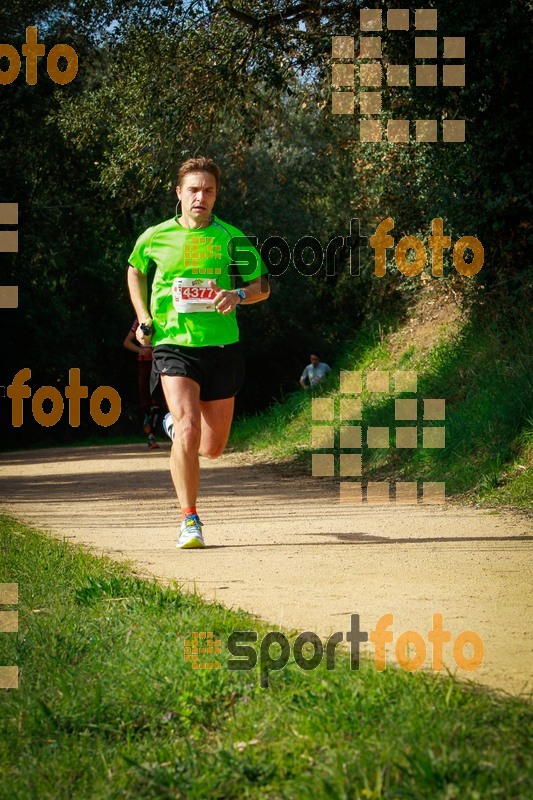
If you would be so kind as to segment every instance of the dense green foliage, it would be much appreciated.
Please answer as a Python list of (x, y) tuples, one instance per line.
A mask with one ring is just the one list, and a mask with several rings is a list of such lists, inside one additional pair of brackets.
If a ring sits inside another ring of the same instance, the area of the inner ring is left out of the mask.
[[(271, 675), (270, 689), (259, 688), (257, 672), (227, 670), (227, 636), (234, 630), (256, 630), (261, 638), (268, 631), (251, 617), (132, 576), (125, 567), (92, 556), (68, 544), (52, 540), (4, 517), (0, 522), (0, 581), (19, 580), (19, 633), (2, 635), (0, 663), (20, 666), (20, 688), (0, 694), (0, 800), (58, 800), (173, 797), (194, 799), (291, 798), (313, 796), (319, 800), (343, 799), (482, 800), (504, 797), (525, 800), (532, 795), (531, 704), (426, 672), (408, 673), (393, 666), (378, 674), (371, 660), (362, 660), (358, 671), (351, 671), (348, 657), (336, 656), (335, 669), (299, 670), (292, 659), (284, 670)], [(221, 670), (195, 670), (184, 659), (184, 640), (194, 631), (210, 630), (222, 640)]]
[[(394, 217), (396, 242), (405, 232), (427, 238), (431, 218), (442, 215), (451, 238), (476, 234), (484, 245), (486, 262), (475, 283), (495, 318), (520, 314), (530, 285), (527, 257), (531, 179), (527, 141), (532, 119), (526, 100), (529, 4), (516, 0), (498, 0), (488, 8), (481, 0), (414, 3), (413, 7), (438, 8), (438, 36), (466, 35), (466, 88), (386, 88), (382, 119), (408, 112), (411, 118), (466, 118), (467, 140), (463, 145), (360, 143), (357, 117), (331, 114), (331, 35), (358, 35), (360, 3), (317, 2), (285, 3), (274, 0), (181, 3), (177, 0), (16, 0), (0, 9), (1, 36), (21, 50), (26, 24), (38, 24), (40, 41), (69, 43), (78, 51), (80, 68), (75, 81), (63, 87), (52, 83), (41, 59), (37, 86), (26, 85), (23, 72), (13, 84), (0, 87), (0, 202), (17, 201), (20, 208), (20, 254), (0, 254), (3, 283), (20, 285), (20, 309), (2, 313), (12, 344), (3, 355), (2, 385), (21, 367), (32, 368), (32, 387), (66, 385), (69, 367), (78, 366), (91, 391), (98, 384), (112, 384), (123, 396), (125, 412), (111, 433), (127, 433), (131, 409), (136, 409), (135, 364), (121, 345), (133, 317), (125, 286), (125, 265), (135, 239), (145, 227), (173, 215), (175, 171), (183, 158), (201, 152), (218, 159), (225, 178), (216, 212), (263, 242), (273, 234), (293, 244), (304, 235), (316, 236), (324, 248), (335, 235), (348, 236), (350, 218), (359, 218), (363, 235), (371, 235), (379, 219)], [(373, 277), (368, 250), (362, 250), (362, 275), (349, 275), (344, 253), (333, 274), (302, 275), (292, 266), (273, 282), (270, 302), (240, 314), (250, 377), (239, 399), (238, 412), (257, 411), (293, 387), (311, 348), (321, 348), (327, 361), (334, 361), (341, 343), (353, 338), (365, 318), (401, 313), (405, 304), (404, 279), (393, 266), (385, 279)], [(7, 431), (7, 444), (36, 442), (36, 438), (60, 441), (100, 431), (85, 413), (80, 431), (72, 431), (64, 421), (48, 431), (32, 425), (29, 413), (22, 429)], [(384, 62), (414, 64), (414, 29), (384, 37)], [(396, 0), (373, 7), (405, 7)]]

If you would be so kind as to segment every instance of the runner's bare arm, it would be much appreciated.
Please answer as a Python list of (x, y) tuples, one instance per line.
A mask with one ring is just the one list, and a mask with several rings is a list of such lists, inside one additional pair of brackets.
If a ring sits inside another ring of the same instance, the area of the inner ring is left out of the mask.
[(247, 284), (243, 288), (247, 295), (246, 299), (242, 301), (242, 305), (252, 304), (265, 300), (269, 297), (270, 291), (268, 276), (263, 275)]
[(125, 348), (139, 355), (140, 349), (140, 345), (136, 341), (136, 336), (134, 332), (130, 330), (124, 340), (123, 344)]
[[(151, 326), (152, 320), (150, 314), (147, 308), (147, 276), (134, 267), (129, 264), (127, 275), (128, 286), (131, 300), (134, 307), (139, 324), (144, 323)], [(151, 337), (144, 333), (139, 326), (136, 332), (136, 339), (143, 345), (149, 345), (151, 341)]]
[(256, 303), (265, 300), (269, 297), (270, 291), (269, 284), (267, 276), (261, 276), (243, 287), (247, 298), (241, 301), (240, 297), (235, 290), (220, 290), (215, 281), (210, 282), (211, 289), (219, 290), (214, 302), (219, 312), (224, 314), (229, 313), (239, 304), (244, 305)]

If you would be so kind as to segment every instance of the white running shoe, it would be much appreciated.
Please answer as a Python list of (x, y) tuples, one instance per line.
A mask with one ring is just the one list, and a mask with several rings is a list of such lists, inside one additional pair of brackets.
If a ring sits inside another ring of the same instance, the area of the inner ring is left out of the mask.
[(202, 548), (206, 547), (202, 535), (202, 524), (199, 518), (196, 514), (187, 515), (180, 526), (180, 535), (177, 543), (177, 547), (183, 549)]
[(165, 416), (163, 422), (163, 427), (165, 432), (173, 442), (174, 438), (174, 425), (172, 417), (169, 411)]

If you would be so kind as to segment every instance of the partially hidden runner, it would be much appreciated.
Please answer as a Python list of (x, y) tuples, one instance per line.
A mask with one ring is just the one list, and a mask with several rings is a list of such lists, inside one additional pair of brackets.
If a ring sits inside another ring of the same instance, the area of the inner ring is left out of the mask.
[(150, 386), (152, 363), (152, 346), (142, 346), (137, 340), (136, 333), (140, 323), (135, 319), (123, 343), (125, 348), (137, 354), (138, 373), (137, 371), (139, 396), (141, 408), (144, 414), (143, 429), (147, 437), (147, 442), (149, 449), (158, 449), (159, 447), (154, 435), (160, 416), (162, 399), (158, 390), (156, 398), (152, 396)]
[[(197, 157), (184, 162), (178, 172), (177, 196), (181, 206), (181, 214), (148, 229), (139, 237), (129, 258), (128, 286), (139, 324), (136, 336), (141, 345), (152, 345), (152, 393), (160, 378), (169, 410), (164, 426), (173, 440), (170, 468), (182, 515), (177, 547), (196, 548), (205, 546), (196, 507), (199, 484), (199, 455), (216, 458), (222, 455), (228, 439), (234, 411), (234, 399), (244, 380), (244, 365), (235, 310), (237, 305), (250, 305), (269, 298), (269, 288), (266, 268), (258, 252), (240, 230), (212, 215), (220, 180), (220, 169), (212, 159)], [(147, 272), (155, 264), (151, 298), (151, 314), (147, 307)], [(232, 289), (232, 276), (238, 270), (244, 284), (242, 288)]]

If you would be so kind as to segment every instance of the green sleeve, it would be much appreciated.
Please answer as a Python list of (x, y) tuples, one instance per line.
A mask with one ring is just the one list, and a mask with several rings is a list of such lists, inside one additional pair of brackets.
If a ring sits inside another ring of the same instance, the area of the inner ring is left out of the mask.
[(233, 261), (231, 275), (239, 274), (243, 281), (250, 282), (269, 272), (257, 249), (243, 233), (235, 229), (235, 235), (231, 240), (228, 246), (228, 253), (231, 257)]
[(150, 250), (150, 245), (154, 228), (152, 227), (146, 230), (137, 240), (134, 248), (128, 259), (129, 264), (145, 274), (147, 273), (152, 260), (149, 252)]

